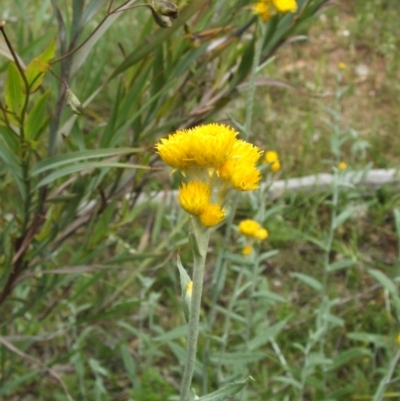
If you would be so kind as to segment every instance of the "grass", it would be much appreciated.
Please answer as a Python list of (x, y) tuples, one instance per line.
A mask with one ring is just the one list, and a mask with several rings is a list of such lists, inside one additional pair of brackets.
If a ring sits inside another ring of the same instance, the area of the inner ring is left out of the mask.
[[(268, 200), (267, 210), (275, 210), (265, 222), (270, 235), (260, 246), (260, 254), (278, 249), (279, 253), (260, 262), (257, 273), (257, 291), (250, 296), (246, 284), (254, 279), (252, 270), (239, 255), (241, 246), (239, 233), (235, 232), (227, 250), (226, 266), (218, 259), (224, 243), (223, 229), (219, 229), (211, 245), (206, 271), (202, 323), (207, 322), (213, 309), (216, 266), (224, 278), (210, 336), (202, 335), (198, 355), (206, 355), (211, 362), (205, 368), (210, 389), (232, 380), (243, 380), (246, 373), (256, 378), (236, 400), (352, 400), (371, 399), (398, 345), (398, 318), (393, 296), (369, 271), (375, 268), (397, 283), (399, 267), (399, 239), (394, 211), (400, 208), (400, 198), (395, 188), (382, 187), (375, 193), (342, 188), (338, 197), (338, 212), (357, 205), (359, 210), (336, 230), (328, 256), (330, 263), (349, 260), (354, 264), (330, 274), (326, 290), (330, 304), (321, 306), (321, 295), (292, 273), (303, 274), (322, 281), (326, 252), (317, 243), (327, 238), (332, 219), (333, 192), (287, 193), (276, 199)], [(1, 329), (25, 353), (48, 364), (61, 375), (72, 395), (81, 400), (163, 400), (178, 393), (186, 331), (181, 312), (179, 280), (175, 263), (177, 251), (188, 271), (192, 263), (189, 250), (187, 224), (182, 223), (183, 213), (165, 206), (130, 210), (128, 200), (121, 200), (77, 233), (86, 247), (77, 246), (79, 241), (68, 239), (59, 259), (68, 266), (84, 266), (88, 261), (102, 266), (112, 260), (120, 265), (118, 269), (59, 276), (47, 274), (38, 275), (32, 285), (45, 288), (57, 281), (56, 289), (32, 312), (20, 307), (20, 320)], [(332, 152), (331, 110), (336, 107), (334, 94), (338, 87), (339, 62), (347, 63), (339, 86), (348, 88), (340, 103), (340, 129), (347, 134), (351, 128), (358, 135), (343, 146), (341, 158), (352, 168), (361, 168), (370, 162), (374, 168), (397, 167), (400, 152), (398, 108), (400, 97), (398, 45), (400, 36), (396, 1), (338, 2), (314, 20), (307, 42), (300, 40), (282, 48), (265, 70), (265, 76), (285, 81), (299, 90), (292, 90), (278, 86), (257, 87), (252, 132), (252, 137), (261, 148), (278, 150), (284, 168), (273, 179), (283, 179), (330, 171), (336, 162)], [(6, 395), (9, 399), (66, 400), (65, 396), (55, 380), (48, 375), (35, 377), (21, 385), (14, 379), (28, 374), (39, 367), (3, 348), (1, 359), (2, 373), (12, 364), (16, 365), (14, 375), (0, 377), (4, 385), (16, 384)], [(216, 120), (226, 120), (229, 114), (243, 122), (247, 91), (242, 90)], [(128, 48), (130, 20), (124, 16), (116, 29), (108, 31), (105, 42), (113, 44), (121, 36), (122, 48)], [(112, 87), (100, 95), (92, 111), (95, 116), (110, 115), (116, 87)], [(258, 205), (254, 200), (239, 206), (234, 222), (256, 215)], [(79, 72), (74, 87), (88, 94), (93, 90), (87, 86), (94, 69)], [(95, 67), (116, 51), (115, 46), (102, 44), (92, 60)], [(330, 325), (322, 340), (318, 336), (322, 306), (326, 307)], [(168, 183), (169, 176), (156, 173), (148, 180), (152, 189)], [(275, 344), (262, 334), (287, 318), (286, 326), (273, 337)], [(260, 344), (252, 349), (244, 347), (248, 327)], [(204, 372), (200, 363), (195, 372), (196, 389), (204, 387)], [(29, 289), (17, 287), (13, 298), (23, 303), (28, 297)], [(399, 383), (393, 382), (387, 392), (396, 399), (400, 393)], [(353, 151), (362, 140), (370, 144), (365, 153)], [(107, 227), (109, 234), (105, 245), (100, 234)], [(298, 385), (304, 379), (303, 398), (299, 398)], [(89, 120), (81, 124), (89, 130), (96, 122)], [(219, 357), (224, 341), (228, 354)], [(115, 213), (122, 216), (117, 225), (113, 217)], [(249, 299), (252, 303), (251, 315), (247, 314)], [(231, 326), (226, 339), (225, 323)]]

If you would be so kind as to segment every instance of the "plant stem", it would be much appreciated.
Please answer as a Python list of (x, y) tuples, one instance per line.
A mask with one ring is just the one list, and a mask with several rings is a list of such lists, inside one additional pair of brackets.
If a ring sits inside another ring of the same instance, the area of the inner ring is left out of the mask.
[[(112, 1), (110, 5), (107, 13), (100, 22), (84, 41), (79, 45), (65, 54), (55, 60), (51, 62), (51, 66), (58, 62), (70, 56), (76, 52), (84, 46), (93, 36), (100, 28), (110, 16), (119, 12), (124, 11), (127, 9), (122, 9), (132, 0), (128, 0), (120, 6), (118, 6), (115, 10), (111, 11), (110, 12), (110, 8), (113, 2)], [(134, 7), (129, 7), (129, 9), (135, 7), (133, 6)], [(147, 4), (144, 5), (148, 6)]]
[(372, 401), (381, 401), (384, 397), (384, 392), (386, 387), (390, 382), (394, 373), (396, 367), (400, 359), (400, 349), (395, 355), (391, 362), (388, 370), (385, 376), (381, 381)]
[(257, 69), (260, 63), (262, 47), (263, 40), (265, 29), (262, 23), (260, 27), (261, 33), (261, 37), (258, 41), (256, 47), (249, 84), (247, 96), (247, 101), (246, 114), (244, 128), (244, 134), (246, 141), (249, 138), (251, 129), (253, 112), (253, 108), (255, 89), (255, 82), (257, 73)]
[(192, 248), (194, 257), (193, 288), (188, 327), (187, 351), (185, 367), (181, 387), (180, 401), (189, 401), (190, 393), (190, 388), (194, 371), (196, 356), (200, 314), (201, 306), (201, 301), (205, 264), (210, 234), (210, 230), (205, 228), (196, 218), (192, 218), (192, 222), (193, 232), (197, 247)]

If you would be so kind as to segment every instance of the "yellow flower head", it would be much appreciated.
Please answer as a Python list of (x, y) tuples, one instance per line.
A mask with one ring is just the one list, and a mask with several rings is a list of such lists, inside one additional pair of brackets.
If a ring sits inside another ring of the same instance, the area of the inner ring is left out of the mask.
[(262, 228), (261, 228), (254, 233), (254, 238), (260, 241), (262, 241), (268, 238), (268, 231), (266, 229)]
[(270, 164), (269, 169), (273, 172), (280, 170), (281, 166), (279, 159), (278, 153), (275, 151), (267, 151), (265, 154), (264, 161), (263, 159), (263, 164)]
[(341, 70), (345, 70), (346, 68), (346, 64), (344, 62), (340, 62), (338, 65), (338, 68)]
[(198, 167), (217, 168), (224, 162), (231, 152), (236, 139), (237, 134), (231, 127), (220, 124), (207, 124), (187, 130), (178, 131), (167, 139), (161, 139), (160, 143), (156, 145), (157, 152), (165, 163), (177, 169), (186, 170), (192, 167)]
[(252, 5), (252, 10), (254, 14), (260, 16), (260, 17), (263, 21), (267, 21), (271, 17), (270, 6), (264, 1), (260, 1)]
[(224, 180), (230, 182), (235, 189), (242, 191), (250, 191), (259, 188), (259, 183), (261, 176), (259, 170), (255, 167), (262, 153), (258, 148), (242, 140), (237, 140), (232, 150), (230, 157), (219, 169), (219, 176)]
[(272, 2), (277, 11), (283, 13), (292, 12), (296, 12), (297, 10), (297, 5), (296, 0), (272, 0)]
[(244, 246), (242, 250), (242, 254), (245, 256), (249, 256), (253, 251), (253, 249), (251, 245), (247, 245), (245, 246)]
[(400, 346), (400, 332), (397, 337), (397, 342)]
[(346, 162), (342, 161), (341, 161), (338, 166), (338, 169), (340, 170), (344, 170), (348, 167), (347, 166)]
[(210, 202), (211, 195), (209, 186), (205, 182), (199, 181), (191, 181), (188, 183), (182, 183), (178, 196), (178, 200), (182, 208), (189, 213), (193, 215), (197, 215), (201, 214), (206, 207)]
[(189, 182), (181, 186), (178, 197), (179, 202), (183, 209), (192, 215), (197, 216), (204, 225), (208, 227), (214, 226), (224, 219), (225, 213), (222, 208), (226, 195), (230, 189), (236, 189), (242, 191), (250, 191), (258, 188), (261, 175), (256, 166), (258, 161), (262, 154), (259, 148), (242, 140), (237, 139), (237, 132), (229, 126), (220, 124), (206, 124), (189, 129), (179, 131), (160, 141), (155, 147), (157, 152), (164, 162), (175, 169), (180, 169)]
[(244, 236), (253, 238), (259, 241), (265, 240), (268, 236), (268, 231), (265, 229), (261, 227), (259, 223), (251, 219), (245, 219), (247, 220), (243, 220), (239, 223), (238, 228), (239, 232), (244, 235)]
[(221, 222), (222, 222), (225, 217), (225, 211), (217, 204), (209, 204), (203, 211), (200, 215), (199, 218), (202, 224), (207, 227), (211, 227), (215, 226)]
[(240, 233), (246, 236), (253, 236), (256, 231), (260, 229), (260, 224), (257, 222), (251, 219), (245, 219), (247, 220), (242, 220), (239, 224), (238, 228)]

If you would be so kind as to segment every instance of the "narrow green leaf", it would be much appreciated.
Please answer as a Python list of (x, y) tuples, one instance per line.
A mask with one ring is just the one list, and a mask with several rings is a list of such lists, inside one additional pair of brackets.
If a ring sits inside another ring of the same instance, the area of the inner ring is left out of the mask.
[(240, 82), (241, 82), (246, 78), (252, 67), (254, 59), (255, 47), (255, 40), (252, 40), (247, 46), (242, 57), (241, 62), (236, 73), (235, 73), (230, 85), (229, 91), (235, 89)]
[(211, 360), (215, 363), (221, 362), (222, 364), (231, 366), (234, 364), (246, 364), (255, 363), (267, 357), (268, 354), (265, 352), (261, 352), (259, 350), (255, 351), (232, 352), (221, 354), (212, 354)]
[(398, 297), (398, 292), (396, 284), (388, 277), (385, 274), (378, 270), (374, 269), (369, 269), (368, 272), (371, 276), (375, 278), (382, 286), (384, 288), (388, 290), (390, 294), (396, 297)]
[(8, 67), (7, 78), (5, 86), (5, 99), (6, 107), (10, 113), (13, 113), (16, 117), (20, 117), (20, 113), (22, 109), (24, 102), (25, 96), (23, 92), (23, 82), (19, 70), (14, 62), (10, 62)]
[(395, 225), (397, 237), (398, 243), (398, 258), (400, 261), (400, 210), (396, 208), (392, 211), (394, 212)]
[(259, 298), (268, 300), (275, 303), (276, 302), (286, 303), (287, 301), (284, 297), (273, 292), (265, 290), (262, 291), (254, 293), (254, 298)]
[(127, 376), (133, 387), (138, 386), (136, 365), (134, 360), (131, 355), (131, 354), (128, 348), (124, 343), (120, 347), (121, 354), (123, 362)]
[(48, 158), (38, 163), (33, 167), (31, 172), (31, 176), (34, 176), (44, 172), (45, 171), (57, 168), (67, 164), (77, 163), (83, 161), (90, 159), (107, 157), (120, 156), (128, 154), (132, 154), (145, 151), (143, 148), (107, 148), (105, 149), (100, 149), (88, 150), (73, 152)]
[(183, 296), (186, 291), (187, 285), (190, 283), (191, 279), (190, 277), (183, 266), (180, 259), (179, 255), (178, 254), (177, 261), (177, 266), (179, 271), (180, 277), (180, 279), (181, 285), (182, 294)]
[(25, 382), (26, 382), (30, 380), (37, 375), (39, 376), (41, 374), (41, 370), (35, 369), (37, 370), (32, 370), (28, 373), (24, 375), (18, 375), (15, 380), (10, 381), (9, 380), (7, 384), (2, 385), (0, 389), (0, 395), (4, 396), (5, 395), (9, 394), (10, 391), (15, 388), (21, 388)]
[(186, 23), (188, 19), (194, 15), (198, 10), (207, 3), (207, 0), (197, 0), (192, 2), (181, 11), (178, 18), (173, 23), (172, 27), (165, 29), (160, 29), (156, 31), (154, 35), (147, 40), (126, 57), (124, 61), (114, 70), (109, 79), (110, 80), (143, 59), (159, 46), (163, 42), (173, 35), (178, 29)]
[(340, 213), (335, 219), (333, 223), (333, 228), (336, 229), (341, 225), (349, 218), (351, 217), (358, 208), (356, 207), (353, 207), (349, 208)]
[(322, 250), (327, 251), (327, 245), (323, 242), (313, 237), (306, 235), (303, 234), (305, 233), (300, 233), (299, 231), (299, 235), (300, 234), (302, 239), (309, 241), (311, 243), (312, 243), (317, 246)]
[(52, 173), (47, 176), (39, 182), (35, 189), (39, 188), (52, 182), (59, 178), (75, 173), (85, 172), (89, 170), (109, 168), (139, 169), (151, 169), (151, 167), (133, 164), (126, 163), (108, 162), (99, 162), (91, 162), (81, 163), (63, 168)]
[(187, 335), (187, 325), (183, 325), (175, 328), (168, 332), (152, 339), (156, 342), (166, 343), (171, 341), (177, 339), (185, 338)]
[(372, 352), (367, 348), (359, 347), (356, 347), (349, 349), (342, 352), (333, 359), (332, 363), (328, 368), (329, 371), (334, 371), (356, 358), (363, 357), (372, 357)]
[(285, 326), (289, 318), (287, 318), (283, 320), (269, 327), (268, 327), (250, 341), (248, 345), (249, 350), (254, 350), (258, 349), (264, 345), (277, 335)]
[(332, 272), (346, 268), (356, 265), (356, 261), (352, 260), (339, 260), (341, 261), (337, 261), (329, 265), (328, 270), (330, 272)]
[(250, 375), (246, 380), (239, 382), (237, 382), (231, 383), (214, 392), (199, 398), (198, 400), (201, 401), (223, 401), (228, 399), (238, 392), (243, 389), (243, 387), (251, 380), (255, 381), (254, 380)]
[(387, 345), (387, 341), (385, 336), (372, 333), (360, 332), (353, 332), (347, 334), (347, 337), (352, 340), (364, 342), (362, 343), (372, 343), (379, 347), (385, 346)]
[(21, 167), (20, 161), (4, 142), (1, 144), (0, 142), (0, 160), (2, 160), (5, 166), (9, 172), (14, 178), (20, 192), (22, 200), (26, 199), (27, 194), (25, 186), (23, 182), (22, 165)]
[(51, 90), (45, 92), (35, 104), (29, 114), (26, 121), (25, 128), (25, 134), (27, 139), (38, 139), (43, 123), (46, 121), (47, 117), (46, 109), (47, 105), (47, 101)]
[(291, 273), (291, 276), (296, 278), (303, 282), (305, 284), (309, 286), (318, 292), (322, 292), (322, 285), (319, 281), (312, 277), (311, 276), (300, 273)]
[(190, 277), (183, 266), (180, 259), (179, 255), (178, 254), (177, 261), (177, 266), (180, 274), (181, 290), (182, 306), (184, 314), (187, 323), (189, 321), (190, 305), (190, 297), (186, 296), (189, 283), (192, 281)]
[(41, 85), (43, 81), (45, 75), (48, 71), (50, 66), (50, 60), (54, 59), (55, 51), (55, 39), (54, 37), (44, 52), (32, 60), (27, 67), (25, 71), (25, 75), (27, 79), (31, 93), (35, 92)]
[(270, 250), (272, 251), (268, 251), (261, 254), (258, 259), (258, 263), (260, 264), (266, 260), (271, 258), (279, 254), (279, 250)]
[(86, 8), (82, 16), (81, 21), (82, 26), (86, 24), (100, 9), (108, 0), (91, 0), (87, 7)]
[(301, 389), (302, 387), (301, 383), (293, 378), (292, 377), (288, 377), (280, 376), (275, 378), (272, 380), (293, 386), (294, 388)]

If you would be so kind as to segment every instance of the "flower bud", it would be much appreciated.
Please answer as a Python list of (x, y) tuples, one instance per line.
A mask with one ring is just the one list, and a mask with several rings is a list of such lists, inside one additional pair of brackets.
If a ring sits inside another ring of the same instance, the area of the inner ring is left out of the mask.
[(83, 106), (80, 102), (79, 100), (69, 88), (67, 88), (66, 93), (66, 105), (70, 108), (73, 113), (79, 115), (83, 114), (84, 110)]
[(151, 11), (153, 15), (154, 20), (160, 27), (164, 28), (168, 28), (172, 26), (172, 23), (169, 17), (159, 14), (151, 5), (150, 7)]
[(156, 11), (157, 12), (163, 16), (169, 17), (175, 19), (179, 16), (178, 15), (179, 11), (177, 6), (173, 3), (169, 1), (165, 0), (156, 0), (152, 3)]

